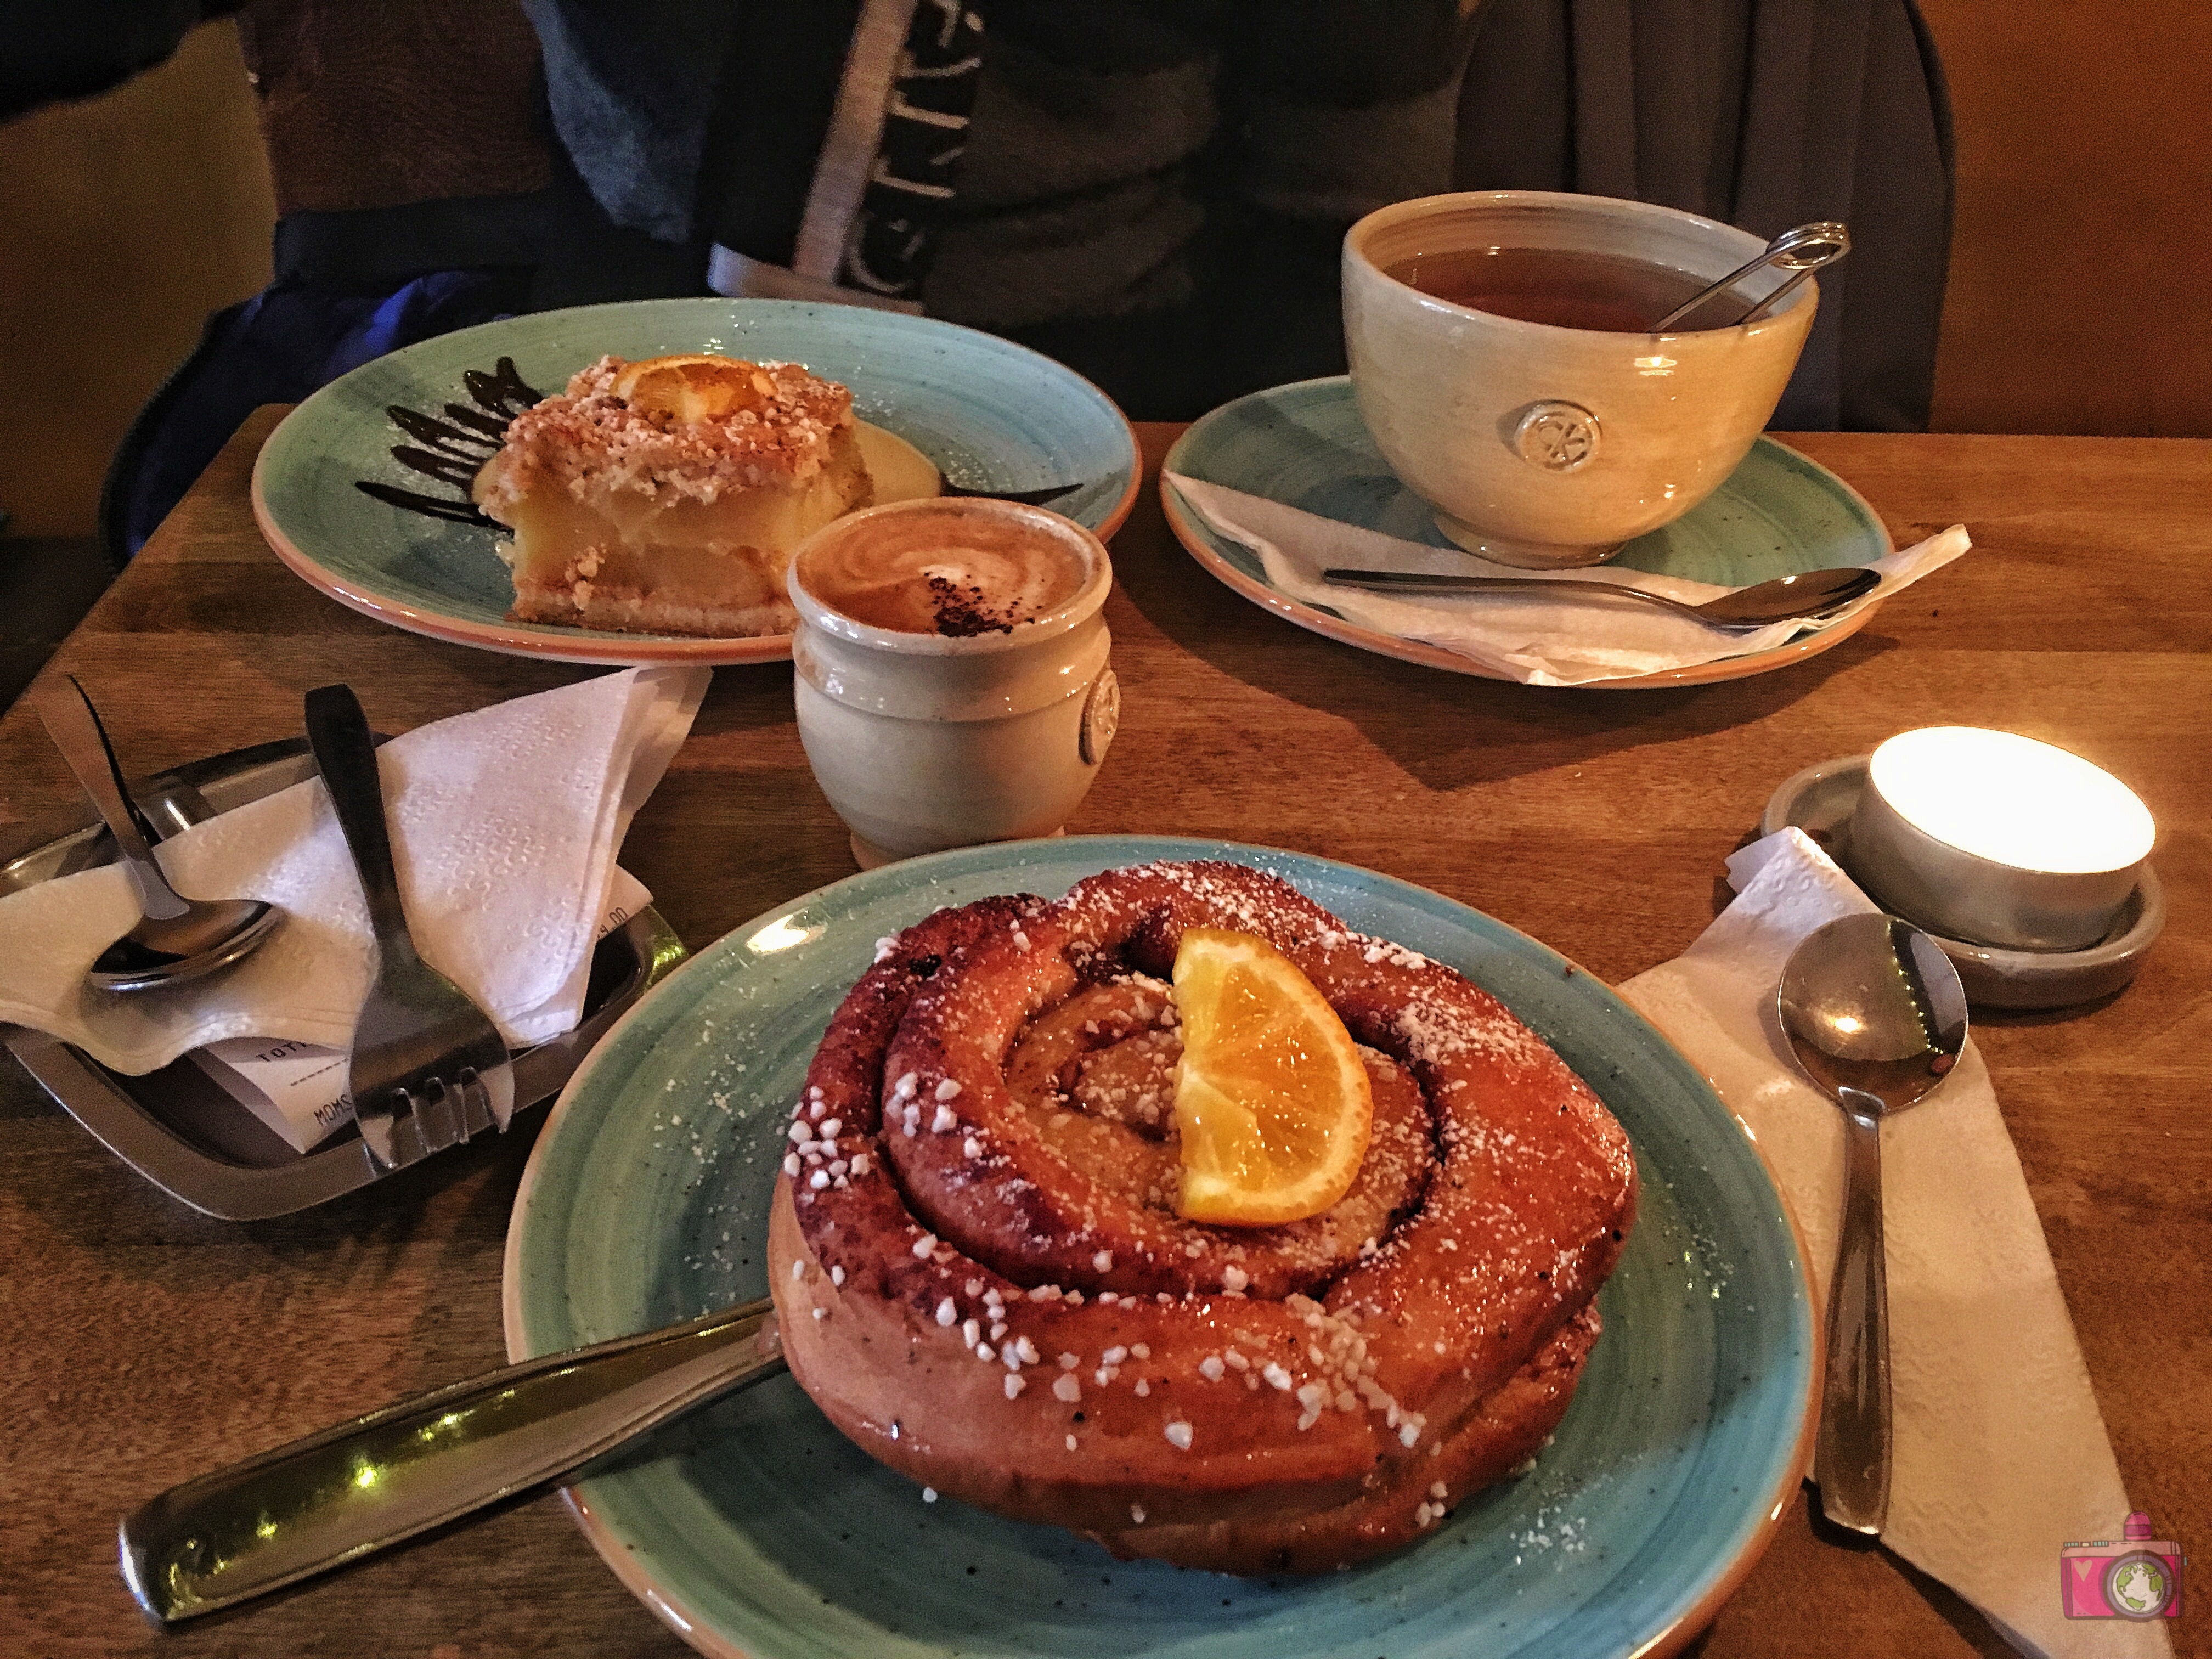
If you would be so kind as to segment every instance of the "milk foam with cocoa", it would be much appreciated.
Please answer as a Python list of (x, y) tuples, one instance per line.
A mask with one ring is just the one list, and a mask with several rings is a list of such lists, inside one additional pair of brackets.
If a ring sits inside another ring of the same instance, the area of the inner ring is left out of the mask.
[(945, 511), (912, 514), (853, 526), (856, 533), (823, 537), (804, 553), (799, 578), (820, 603), (861, 623), (892, 631), (958, 637), (1007, 631), (1064, 607), (1083, 589), (1091, 574), (1079, 550), (1048, 532), (948, 506)]

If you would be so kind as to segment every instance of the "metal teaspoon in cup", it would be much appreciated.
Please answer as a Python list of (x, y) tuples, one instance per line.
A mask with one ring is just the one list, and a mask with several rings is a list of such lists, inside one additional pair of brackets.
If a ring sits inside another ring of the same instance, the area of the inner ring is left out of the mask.
[(1829, 922), (1802, 940), (1785, 965), (1777, 993), (1779, 1022), (1799, 1066), (1845, 1114), (1845, 1188), (1838, 1256), (1830, 1287), (1825, 1386), (1813, 1469), (1824, 1513), (1832, 1522), (1869, 1536), (1879, 1536), (1886, 1522), (1891, 1462), (1891, 1402), (1880, 1138), (1881, 1120), (1917, 1104), (1950, 1075), (1963, 1048), (1968, 1022), (1966, 996), (1955, 968), (1928, 934), (1893, 916), (1866, 913)]
[(1653, 325), (1649, 332), (1664, 333), (1742, 279), (1771, 263), (1792, 274), (1769, 293), (1756, 301), (1727, 325), (1740, 326), (1771, 310), (1816, 270), (1843, 258), (1850, 247), (1848, 228), (1842, 222), (1815, 222), (1779, 234), (1759, 255), (1703, 289)]

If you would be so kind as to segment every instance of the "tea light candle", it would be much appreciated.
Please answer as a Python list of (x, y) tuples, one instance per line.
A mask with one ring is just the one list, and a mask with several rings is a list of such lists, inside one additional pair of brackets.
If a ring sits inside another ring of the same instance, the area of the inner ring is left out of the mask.
[(1876, 749), (1849, 835), (1856, 872), (1888, 908), (1948, 936), (1980, 943), (2040, 950), (2081, 949), (2105, 937), (2133, 891), (2156, 834), (2152, 817), (2137, 795), (2111, 775), (2063, 749), (2013, 733), (1966, 727), (1935, 727), (1899, 733)]

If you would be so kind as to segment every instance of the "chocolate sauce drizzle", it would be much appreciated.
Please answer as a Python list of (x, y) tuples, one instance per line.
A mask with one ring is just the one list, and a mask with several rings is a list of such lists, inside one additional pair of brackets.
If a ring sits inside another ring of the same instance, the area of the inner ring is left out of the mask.
[(442, 406), (443, 419), (397, 404), (387, 407), (387, 416), (416, 443), (393, 446), (389, 453), (404, 466), (457, 489), (457, 497), (439, 496), (404, 489), (374, 480), (356, 480), (357, 489), (398, 508), (449, 521), (504, 530), (476, 507), (470, 492), (477, 472), (502, 446), (504, 433), (515, 416), (542, 400), (541, 394), (521, 380), (512, 359), (501, 356), (492, 372), (470, 368), (463, 375), (464, 385), (477, 407), (450, 401)]

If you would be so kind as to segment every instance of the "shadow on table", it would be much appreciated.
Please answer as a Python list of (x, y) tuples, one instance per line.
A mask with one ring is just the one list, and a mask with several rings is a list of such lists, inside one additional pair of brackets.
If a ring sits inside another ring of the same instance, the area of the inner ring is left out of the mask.
[(1972, 1009), (1972, 1018), (1977, 1025), (1987, 1027), (2029, 1027), (2068, 1024), (2099, 1012), (2118, 1000), (2130, 988), (2126, 985), (2087, 1001), (2042, 1009), (2015, 1009), (1976, 1006)]
[(1830, 1522), (1820, 1510), (1813, 1489), (1807, 1488), (1809, 1522), (1814, 1536), (1824, 1545), (1879, 1554), (1977, 1654), (1993, 1659), (2008, 1659), (2018, 1651), (2002, 1638), (1987, 1618), (1944, 1583), (1923, 1571), (1880, 1543)]
[[(401, 1273), (466, 1273), (448, 1294), (424, 1297), (424, 1316), (435, 1320), (470, 1310), (470, 1298), (460, 1292), (489, 1273), (495, 1288), (507, 1218), (546, 1108), (520, 1112), (505, 1135), (486, 1135), (322, 1205), (287, 1216), (249, 1223), (226, 1220), (198, 1212), (114, 1158), (45, 1157), (39, 1164), (52, 1178), (15, 1183), (9, 1201), (72, 1248), (105, 1254), (115, 1272), (184, 1305), (275, 1269), (289, 1285), (332, 1291), (385, 1284)], [(86, 1149), (98, 1144), (8, 1057), (0, 1055), (0, 1132), (18, 1139), (80, 1139)], [(118, 1239), (159, 1249), (115, 1249)], [(482, 1336), (454, 1338), (463, 1351)]]
[[(1808, 1644), (1805, 1651), (1905, 1651), (1865, 1645), (1878, 1632), (1867, 1621), (1867, 1610), (1888, 1595), (1875, 1594), (1875, 1579), (1890, 1571), (1953, 1630), (1966, 1649), (1987, 1659), (2008, 1659), (2015, 1653), (1986, 1617), (1948, 1586), (1911, 1565), (1881, 1542), (1832, 1525), (1820, 1512), (1818, 1490), (1808, 1479), (1792, 1501), (1802, 1507), (1811, 1534), (1809, 1542), (1784, 1540), (1756, 1573), (1752, 1585), (1733, 1601), (1735, 1617), (1757, 1622), (1772, 1620), (1780, 1606), (1790, 1607), (1791, 1615), (1818, 1620), (1824, 1610), (1805, 1593), (1790, 1589), (1790, 1566), (1782, 1557), (1802, 1558), (1802, 1551), (1835, 1549), (1851, 1560), (1839, 1578), (1832, 1574), (1828, 1595), (1840, 1599), (1823, 1641)], [(1729, 1609), (1725, 1607), (1714, 1621), (1683, 1650), (1685, 1659), (1698, 1659), (1717, 1646), (1732, 1649)], [(1887, 1632), (1893, 1641), (1901, 1639), (1896, 1626)]]
[(1708, 684), (1628, 690), (1534, 687), (1462, 675), (1384, 657), (1329, 640), (1276, 618), (1261, 629), (1250, 625), (1255, 607), (1218, 583), (1196, 587), (1182, 572), (1152, 571), (1139, 558), (1123, 592), (1148, 623), (1190, 653), (1248, 686), (1348, 721), (1407, 774), (1431, 790), (1443, 792), (1586, 760), (1659, 738), (1673, 741), (1748, 724), (1797, 702), (1838, 673), (1860, 667), (1897, 647), (1875, 623), (1818, 656), (1754, 676)]
[(0, 538), (0, 710), (11, 705), (111, 581), (113, 574), (93, 538)]
[(689, 740), (787, 726), (793, 720), (791, 665), (787, 659), (762, 663), (727, 665), (715, 669), (711, 689), (694, 720)]

